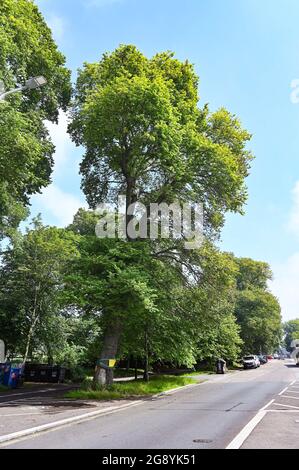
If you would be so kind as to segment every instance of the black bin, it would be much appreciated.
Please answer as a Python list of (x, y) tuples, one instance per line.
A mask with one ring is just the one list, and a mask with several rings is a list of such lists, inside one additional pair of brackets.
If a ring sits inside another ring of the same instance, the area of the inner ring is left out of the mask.
[(226, 361), (224, 359), (220, 358), (216, 360), (216, 373), (219, 374), (224, 374), (226, 370)]
[(61, 366), (54, 366), (42, 364), (38, 364), (26, 363), (25, 367), (24, 376), (24, 380), (27, 382), (50, 383), (62, 383), (65, 378), (66, 368)]

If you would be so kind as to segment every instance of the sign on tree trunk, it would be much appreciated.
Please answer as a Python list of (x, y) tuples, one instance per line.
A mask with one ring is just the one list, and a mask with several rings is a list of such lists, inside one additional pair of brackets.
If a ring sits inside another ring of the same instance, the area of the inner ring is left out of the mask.
[(0, 340), (0, 363), (3, 363), (5, 360), (5, 345), (3, 340)]

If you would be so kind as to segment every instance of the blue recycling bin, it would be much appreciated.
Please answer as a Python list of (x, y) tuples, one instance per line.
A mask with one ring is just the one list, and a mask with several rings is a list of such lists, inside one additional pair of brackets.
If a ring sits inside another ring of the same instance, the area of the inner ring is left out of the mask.
[(22, 371), (22, 367), (11, 367), (10, 372), (8, 383), (8, 387), (12, 389), (14, 389), (18, 387), (21, 377)]
[(7, 363), (8, 364), (4, 364), (3, 373), (3, 384), (4, 386), (8, 386), (10, 378), (11, 368), (11, 364)]
[(0, 384), (1, 384), (10, 388), (13, 389), (17, 388), (21, 383), (23, 378), (24, 365), (23, 364), (17, 365), (13, 365), (9, 363), (4, 363), (6, 364), (0, 364)]

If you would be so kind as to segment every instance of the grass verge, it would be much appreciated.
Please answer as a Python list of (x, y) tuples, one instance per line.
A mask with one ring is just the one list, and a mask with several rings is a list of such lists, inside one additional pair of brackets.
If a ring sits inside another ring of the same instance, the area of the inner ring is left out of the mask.
[(148, 383), (141, 380), (118, 383), (113, 384), (111, 387), (97, 390), (91, 390), (90, 388), (73, 391), (68, 392), (65, 396), (66, 398), (81, 399), (104, 400), (131, 398), (154, 395), (175, 388), (199, 382), (189, 377), (163, 376), (158, 377), (152, 377)]

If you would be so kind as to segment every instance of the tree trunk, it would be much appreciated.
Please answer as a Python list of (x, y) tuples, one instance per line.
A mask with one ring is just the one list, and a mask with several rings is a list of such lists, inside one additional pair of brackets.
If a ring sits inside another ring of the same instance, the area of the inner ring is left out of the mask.
[(51, 347), (48, 346), (47, 349), (47, 364), (49, 365), (53, 365), (54, 361), (52, 352)]
[[(111, 359), (115, 359), (117, 354), (119, 339), (122, 331), (122, 327), (120, 319), (115, 319), (111, 325), (111, 326), (107, 328), (105, 333), (103, 343), (103, 347), (100, 356), (100, 360)], [(102, 365), (97, 365), (95, 369), (94, 381), (93, 382), (96, 387), (98, 385), (103, 386), (108, 386), (113, 384), (113, 369), (106, 369), (100, 366)]]
[(127, 213), (129, 212), (129, 208), (132, 204), (136, 203), (137, 200), (135, 192), (135, 185), (136, 183), (134, 178), (132, 177), (127, 177), (126, 180), (126, 214), (125, 218), (126, 228), (126, 237), (129, 242), (135, 241), (135, 238), (131, 238), (129, 233), (128, 232), (128, 226), (130, 222), (134, 217), (134, 216), (135, 215)]
[[(112, 320), (111, 325), (105, 331), (102, 351), (100, 356), (100, 360), (109, 359), (115, 359), (117, 353), (119, 340), (121, 335), (122, 329), (121, 321), (119, 318)], [(128, 175), (127, 160), (129, 156), (125, 156), (123, 170), (126, 181), (126, 208), (125, 221), (126, 225), (125, 232), (128, 241), (133, 241), (128, 234), (128, 224), (134, 215), (128, 215), (128, 209), (131, 204), (136, 201), (136, 196), (134, 192), (135, 184), (135, 179)], [(93, 382), (94, 386), (100, 385), (101, 386), (108, 386), (113, 384), (113, 369), (105, 369), (98, 364), (95, 369), (94, 379)]]
[(35, 286), (35, 291), (34, 304), (31, 319), (31, 323), (28, 334), (27, 339), (26, 347), (24, 356), (23, 360), (24, 364), (27, 360), (31, 343), (32, 336), (34, 331), (34, 329), (39, 318), (39, 314), (37, 310), (38, 300), (38, 294), (40, 290), (41, 284), (40, 282), (39, 284)]
[(149, 380), (149, 360), (148, 343), (148, 334), (146, 329), (145, 331), (145, 335), (144, 339), (145, 343), (145, 358), (144, 371), (144, 375), (143, 377), (144, 381), (148, 382)]
[(30, 348), (32, 336), (33, 336), (34, 329), (38, 320), (38, 316), (36, 316), (33, 321), (30, 327), (27, 338), (25, 353), (23, 359), (23, 363), (25, 363), (27, 361)]

